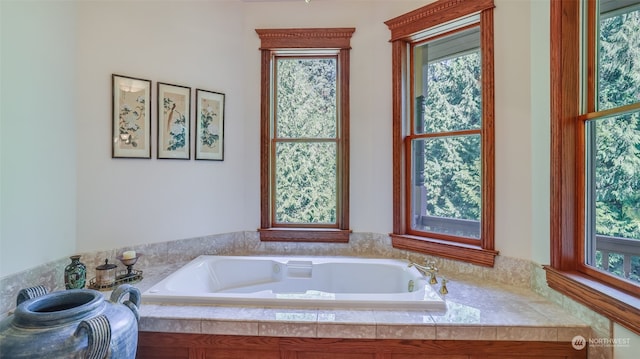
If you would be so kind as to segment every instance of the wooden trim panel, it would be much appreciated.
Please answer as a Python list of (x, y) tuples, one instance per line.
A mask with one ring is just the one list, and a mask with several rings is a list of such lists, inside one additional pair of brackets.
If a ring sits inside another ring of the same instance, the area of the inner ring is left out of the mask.
[(261, 50), (267, 49), (271, 50), (276, 49), (307, 48), (327, 48), (350, 49), (350, 40), (356, 28), (295, 28), (291, 29), (255, 29), (261, 40)]
[(499, 252), (488, 249), (483, 249), (482, 247), (460, 243), (429, 238), (403, 235), (390, 234), (392, 240), (392, 244), (394, 248), (416, 251), (417, 252), (426, 253), (465, 262), (489, 267), (493, 267), (495, 263), (495, 257)]
[(393, 178), (393, 233), (406, 233), (406, 214), (403, 208), (405, 208), (405, 199), (404, 194), (405, 190), (405, 162), (402, 126), (397, 124), (397, 120), (406, 117), (406, 106), (405, 102), (406, 94), (406, 82), (404, 74), (406, 73), (406, 60), (407, 44), (402, 41), (394, 41), (392, 44), (392, 100), (393, 104), (392, 115), (393, 120), (392, 139), (393, 165), (392, 164)]
[(158, 359), (166, 358), (179, 359), (203, 359), (207, 358), (244, 359), (251, 358), (272, 359), (395, 359), (448, 358), (452, 359), (465, 358), (551, 358), (580, 359), (587, 358), (587, 348), (580, 351), (573, 349), (570, 342), (503, 341), (441, 340), (396, 340), (317, 338), (241, 336), (139, 332), (137, 359), (149, 358)]
[(579, 114), (578, 102), (579, 96), (579, 51), (569, 51), (566, 43), (580, 43), (577, 31), (579, 24), (579, 1), (560, 1), (552, 0), (551, 5), (551, 96), (550, 100), (551, 122), (551, 182), (550, 186), (551, 196), (550, 200), (551, 252), (551, 266), (561, 270), (572, 270), (576, 268), (577, 251), (574, 240), (580, 232), (575, 219), (579, 196), (576, 189), (576, 169), (574, 163), (575, 142), (578, 135), (574, 120)]
[(549, 287), (563, 294), (622, 325), (637, 334), (640, 334), (640, 300), (638, 297), (622, 291), (590, 278), (576, 271), (559, 271), (549, 266), (545, 266), (547, 283)]
[[(495, 224), (495, 185), (495, 94), (494, 71), (494, 32), (493, 7), (489, 7), (482, 12), (480, 21), (482, 56), (482, 79), (490, 79), (487, 81), (482, 81), (482, 114), (483, 118), (482, 133), (483, 140), (482, 141), (482, 209), (481, 247), (485, 250), (492, 252), (495, 248), (494, 232)], [(491, 257), (491, 266), (493, 266), (493, 258), (495, 255)]]
[(304, 229), (294, 228), (290, 229), (282, 228), (268, 228), (264, 229), (259, 229), (260, 239), (262, 241), (300, 242), (325, 242), (348, 243), (351, 230), (325, 229)]
[(268, 99), (270, 98), (271, 80), (270, 72), (271, 60), (271, 51), (262, 50), (261, 53), (261, 103), (260, 112), (261, 120), (260, 143), (260, 173), (261, 177), (260, 186), (261, 228), (267, 228), (271, 225), (269, 213), (270, 213), (270, 179), (269, 181), (270, 172), (270, 103)]
[(340, 229), (349, 229), (350, 193), (349, 189), (350, 185), (350, 107), (350, 50), (344, 48), (340, 50), (339, 78), (340, 94), (340, 112), (341, 124), (338, 135), (342, 142), (341, 152), (338, 156), (341, 183), (338, 184), (339, 188), (340, 222)]
[(428, 28), (472, 14), (480, 12), (494, 7), (493, 0), (440, 0), (427, 5), (387, 21), (385, 23), (391, 31), (391, 41), (401, 40), (408, 40), (416, 33)]

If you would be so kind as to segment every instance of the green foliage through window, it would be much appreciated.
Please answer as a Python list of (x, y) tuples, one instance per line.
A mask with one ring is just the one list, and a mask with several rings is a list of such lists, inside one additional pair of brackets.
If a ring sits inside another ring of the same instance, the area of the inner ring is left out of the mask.
[(283, 142), (276, 145), (276, 221), (280, 223), (336, 223), (336, 198), (337, 194), (336, 173), (336, 147), (334, 143), (301, 143)]
[(479, 28), (471, 28), (414, 47), (414, 91), (422, 95), (416, 96), (414, 122), (417, 138), (412, 141), (414, 187), (413, 191), (414, 229), (478, 239), (480, 235), (481, 199), (481, 140), (482, 114), (481, 61)]
[[(597, 251), (593, 252), (593, 257), (587, 259), (587, 263), (608, 271), (616, 275), (640, 282), (640, 111), (610, 117), (597, 119), (587, 123), (587, 142), (592, 141), (587, 162), (591, 163), (593, 194), (589, 206), (595, 207), (594, 219), (589, 219), (595, 227), (595, 238)], [(640, 102), (640, 2), (633, 8), (622, 9), (601, 15), (599, 32), (597, 102), (598, 110), (614, 109), (622, 106)], [(605, 247), (601, 236), (613, 237), (616, 243), (634, 243), (627, 240), (637, 241), (635, 253), (630, 253), (627, 249), (624, 254)], [(624, 268), (625, 254), (631, 263), (626, 272)]]
[(276, 60), (275, 169), (275, 222), (286, 224), (335, 224), (337, 213), (337, 159), (338, 154), (337, 141), (337, 57), (281, 57)]

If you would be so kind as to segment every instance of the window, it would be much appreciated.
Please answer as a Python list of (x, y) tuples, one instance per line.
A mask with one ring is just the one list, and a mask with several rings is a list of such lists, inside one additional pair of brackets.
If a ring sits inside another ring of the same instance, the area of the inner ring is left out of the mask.
[(418, 251), (492, 267), (496, 254), (493, 237), (494, 149), (493, 121), (494, 117), (493, 92), (493, 1), (441, 0), (386, 22), (392, 34), (393, 58), (393, 127), (394, 225), (392, 240), (394, 247)]
[(261, 69), (261, 220), (260, 236), (262, 241), (310, 241), (347, 242), (349, 237), (349, 63), (350, 39), (355, 29), (351, 28), (331, 28), (327, 29), (256, 29), (261, 41), (262, 62)]
[[(632, 105), (640, 105), (640, 0), (628, 1), (601, 1), (599, 9), (594, 13), (599, 14), (596, 39), (596, 74), (589, 74), (595, 81), (593, 88), (583, 92), (588, 96), (584, 102), (587, 106), (583, 111), (585, 120), (586, 199), (585, 264), (609, 273), (617, 277), (627, 279), (636, 285), (640, 284), (640, 108)], [(588, 108), (592, 102), (596, 106)]]
[(546, 267), (548, 285), (636, 332), (640, 332), (640, 165), (640, 1), (564, 1), (552, 0), (551, 5), (551, 139), (552, 143), (551, 216), (551, 265)]

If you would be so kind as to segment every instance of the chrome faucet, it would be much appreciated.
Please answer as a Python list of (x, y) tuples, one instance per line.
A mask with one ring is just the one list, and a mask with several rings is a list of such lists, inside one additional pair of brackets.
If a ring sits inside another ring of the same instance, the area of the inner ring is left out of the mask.
[(412, 262), (409, 263), (408, 267), (415, 267), (423, 276), (428, 277), (429, 277), (429, 283), (433, 285), (438, 283), (436, 276), (437, 271), (439, 270), (435, 267), (435, 262), (431, 261), (426, 263), (428, 265), (424, 266), (420, 265), (416, 263)]

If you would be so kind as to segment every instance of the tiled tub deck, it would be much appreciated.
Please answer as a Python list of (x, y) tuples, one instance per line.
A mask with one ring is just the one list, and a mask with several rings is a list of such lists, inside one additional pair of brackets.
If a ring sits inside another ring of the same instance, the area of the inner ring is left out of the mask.
[[(495, 268), (478, 267), (465, 263), (398, 250), (392, 247), (389, 235), (370, 233), (352, 233), (349, 244), (295, 243), (261, 242), (254, 231), (246, 231), (94, 252), (82, 254), (81, 260), (88, 266), (88, 278), (94, 276), (94, 267), (103, 263), (105, 258), (113, 259), (124, 250), (133, 249), (144, 255), (135, 267), (144, 271), (144, 279), (135, 285), (143, 292), (163, 278), (200, 254), (239, 255), (293, 255), (348, 256), (379, 258), (400, 258), (420, 263), (426, 259), (435, 260), (442, 273), (448, 278), (447, 312), (441, 313), (413, 310), (294, 309), (195, 305), (162, 305), (142, 302), (140, 324), (141, 338), (150, 333), (183, 333), (202, 336), (227, 336), (265, 339), (277, 337), (300, 338), (351, 338), (355, 340), (410, 340), (500, 342), (514, 341), (556, 343), (569, 343), (577, 334), (586, 337), (608, 335), (609, 322), (568, 300), (548, 288), (544, 282), (544, 270), (529, 261), (497, 256)], [(43, 283), (51, 291), (63, 289), (63, 270), (69, 260), (64, 258), (54, 262), (0, 279), (1, 312), (3, 317), (11, 313), (19, 289)], [(610, 358), (610, 352), (589, 350), (589, 358)], [(589, 319), (589, 325), (569, 313)]]
[[(181, 304), (177, 305), (148, 303), (143, 302), (140, 309), (140, 331), (255, 336), (276, 336), (322, 338), (399, 339), (468, 340), (549, 341), (569, 342), (578, 334), (588, 339), (591, 327), (567, 313), (563, 309), (528, 289), (477, 279), (472, 276), (460, 275), (456, 276), (448, 275), (447, 312), (437, 313), (415, 310), (398, 310), (301, 309), (219, 306)], [(145, 279), (136, 285), (142, 292), (182, 265), (173, 264), (145, 269)]]

